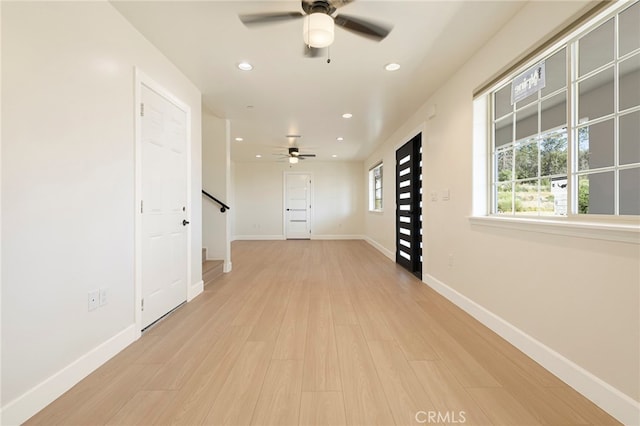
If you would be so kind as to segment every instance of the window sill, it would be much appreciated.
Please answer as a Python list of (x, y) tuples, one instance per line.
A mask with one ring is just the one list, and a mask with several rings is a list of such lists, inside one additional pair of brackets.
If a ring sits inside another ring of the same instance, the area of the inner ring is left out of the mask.
[(489, 216), (476, 216), (468, 218), (472, 225), (485, 226), (524, 231), (553, 234), (567, 236), (620, 242), (640, 245), (640, 224), (627, 223), (612, 223), (586, 222), (567, 219), (546, 219), (511, 217)]
[(381, 215), (383, 214), (383, 210), (368, 210), (368, 212), (374, 214)]

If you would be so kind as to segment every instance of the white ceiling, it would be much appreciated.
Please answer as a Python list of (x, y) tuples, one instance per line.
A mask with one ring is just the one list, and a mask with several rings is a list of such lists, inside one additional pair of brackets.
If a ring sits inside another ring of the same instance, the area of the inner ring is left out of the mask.
[[(274, 153), (283, 152), (289, 143), (298, 143), (302, 153), (317, 153), (316, 161), (362, 160), (417, 110), (438, 87), (525, 4), (517, 1), (391, 1), (359, 0), (340, 8), (338, 12), (393, 25), (393, 30), (386, 39), (378, 43), (336, 27), (334, 44), (330, 47), (331, 64), (324, 58), (303, 57), (302, 20), (276, 23), (249, 29), (240, 22), (238, 15), (265, 12), (301, 11), (300, 1), (127, 1), (111, 0), (116, 9), (174, 63), (202, 91), (204, 104), (216, 115), (231, 120), (232, 138), (232, 159), (236, 161), (275, 161)], [(241, 71), (236, 66), (242, 61), (248, 61), (255, 67), (251, 72)], [(401, 69), (394, 72), (384, 71), (384, 65), (390, 62), (401, 63)], [(286, 138), (286, 134), (298, 134), (302, 136), (297, 142)], [(346, 111), (354, 115), (348, 120), (341, 117)], [(245, 138), (242, 142), (234, 142), (235, 137)]]

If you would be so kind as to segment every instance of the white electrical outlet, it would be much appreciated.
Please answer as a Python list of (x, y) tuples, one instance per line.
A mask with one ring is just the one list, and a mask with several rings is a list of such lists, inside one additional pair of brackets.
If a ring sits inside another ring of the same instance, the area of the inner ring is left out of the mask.
[(107, 304), (107, 289), (105, 288), (101, 288), (99, 291), (99, 306), (103, 306)]
[(99, 291), (97, 290), (93, 290), (88, 293), (88, 311), (92, 311), (98, 308), (99, 304)]

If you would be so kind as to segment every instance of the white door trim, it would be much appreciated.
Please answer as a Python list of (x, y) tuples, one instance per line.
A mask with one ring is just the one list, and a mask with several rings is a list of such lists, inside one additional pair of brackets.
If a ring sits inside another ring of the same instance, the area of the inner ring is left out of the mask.
[[(136, 326), (136, 339), (141, 336), (142, 324), (142, 312), (141, 308), (142, 296), (142, 216), (140, 212), (142, 197), (142, 166), (141, 162), (142, 144), (141, 118), (142, 86), (146, 86), (168, 100), (185, 113), (187, 118), (186, 133), (187, 131), (186, 156), (187, 190), (186, 196), (187, 210), (186, 214), (187, 220), (191, 221), (192, 202), (191, 189), (192, 185), (191, 172), (191, 124), (192, 120), (190, 107), (175, 96), (136, 67), (134, 71), (135, 77), (134, 97), (135, 155), (134, 177), (135, 181), (134, 210), (134, 297), (134, 318)], [(185, 296), (185, 300), (188, 300), (188, 291), (192, 282), (191, 260), (192, 256), (191, 244), (192, 238), (192, 227), (188, 226), (186, 231), (187, 235), (187, 249), (186, 264), (187, 278)]]
[(314, 213), (314, 177), (312, 172), (297, 171), (293, 172), (289, 171), (283, 171), (283, 185), (282, 200), (283, 204), (282, 213), (282, 231), (283, 239), (286, 240), (287, 238), (287, 217), (286, 213), (287, 197), (287, 191), (286, 187), (287, 181), (287, 176), (292, 175), (308, 175), (311, 181), (310, 186), (310, 203), (311, 207), (309, 212), (310, 232), (309, 239), (311, 239), (313, 235)]

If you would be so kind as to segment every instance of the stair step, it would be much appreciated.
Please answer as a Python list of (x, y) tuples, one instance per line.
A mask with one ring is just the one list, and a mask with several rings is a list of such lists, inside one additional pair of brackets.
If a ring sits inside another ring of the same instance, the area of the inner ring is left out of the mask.
[(223, 275), (223, 260), (212, 260), (203, 262), (203, 271), (202, 273), (204, 285), (206, 285), (214, 281), (218, 278)]

